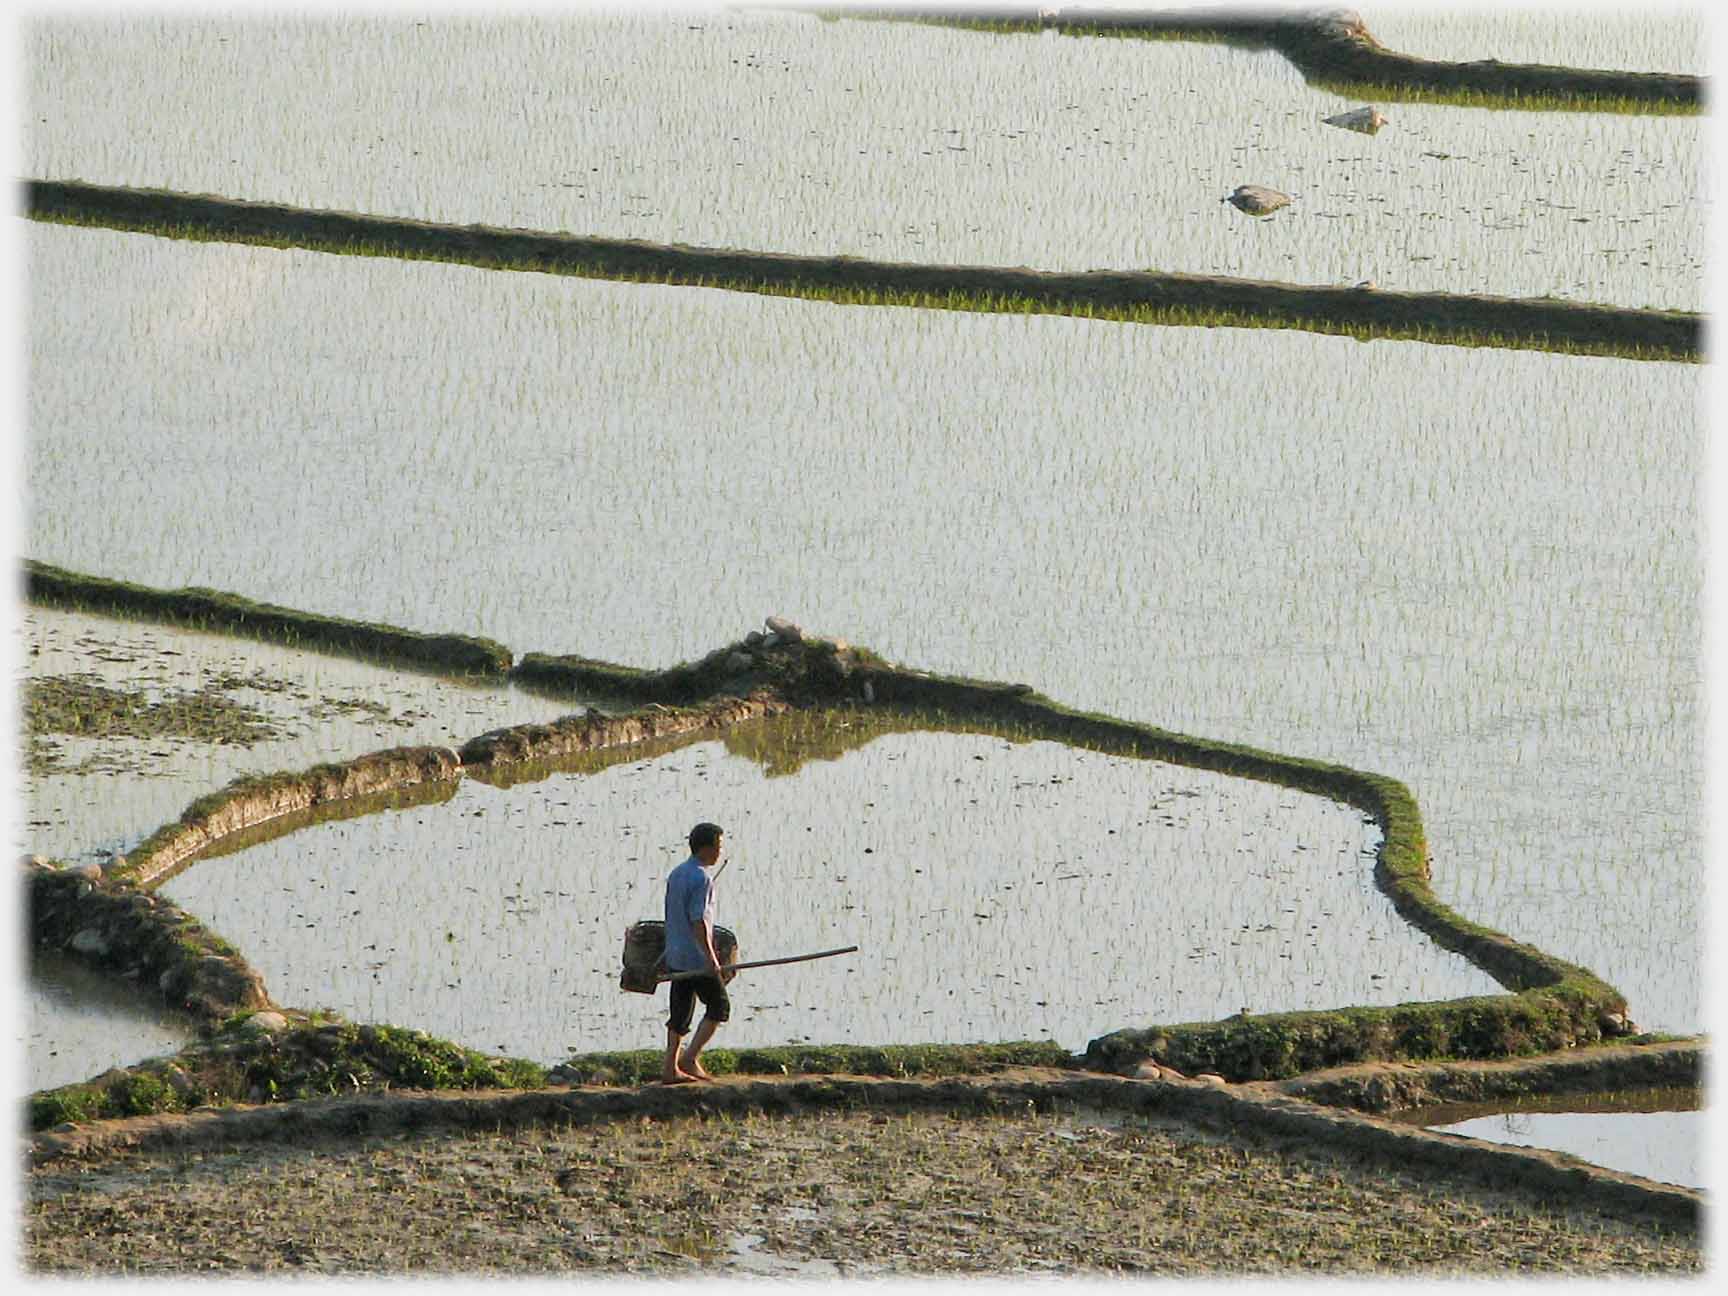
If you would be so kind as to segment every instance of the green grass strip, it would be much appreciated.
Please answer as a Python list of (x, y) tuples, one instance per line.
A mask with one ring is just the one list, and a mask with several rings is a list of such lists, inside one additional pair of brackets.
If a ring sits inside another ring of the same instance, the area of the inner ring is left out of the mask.
[[(715, 1047), (702, 1054), (703, 1065), (715, 1075), (825, 1075), (840, 1074), (898, 1077), (937, 1077), (983, 1073), (1015, 1066), (1074, 1068), (1075, 1060), (1069, 1052), (1051, 1041), (1002, 1043), (865, 1046), (843, 1045), (793, 1045), (752, 1048)], [(664, 1052), (656, 1049), (576, 1054), (556, 1068), (570, 1083), (636, 1085), (660, 1079)]]
[(92, 576), (26, 559), (24, 563), (24, 600), (44, 606), (138, 619), (280, 643), (290, 647), (355, 656), (374, 662), (462, 676), (503, 676), (513, 664), (510, 651), (494, 641), (462, 635), (431, 634), (258, 603), (236, 594), (196, 587), (168, 590)]
[(479, 226), (460, 226), (239, 201), (211, 196), (34, 180), (25, 182), (26, 212), (34, 219), (156, 235), (343, 254), (440, 261), (486, 268), (710, 288), (856, 305), (1066, 316), (1106, 321), (1193, 327), (1291, 328), (1375, 340), (1517, 348), (1642, 360), (1697, 361), (1702, 359), (1702, 317), (1696, 312), (1637, 309), (1543, 298), (1398, 292), (1141, 271), (1052, 272), (1010, 267), (931, 265), (702, 248)]
[(492, 1056), (413, 1030), (385, 1025), (359, 1025), (320, 1016), (275, 1033), (247, 1029), (250, 1013), (237, 1015), (220, 1034), (169, 1057), (154, 1059), (89, 1080), (38, 1092), (28, 1100), (28, 1122), (35, 1132), (60, 1124), (176, 1112), (248, 1102), (284, 1102), (391, 1089), (455, 1090), (540, 1088), (547, 1084), (546, 1068), (522, 1059)]
[(1032, 34), (1051, 30), (1064, 36), (1207, 41), (1280, 52), (1315, 87), (1354, 98), (1439, 103), (1472, 108), (1670, 115), (1701, 114), (1707, 80), (1694, 75), (1572, 68), (1552, 65), (1506, 63), (1491, 59), (1466, 62), (1432, 60), (1391, 51), (1379, 43), (1357, 15), (1333, 9), (1281, 12), (1245, 7), (1123, 11), (1064, 4), (1053, 14), (1041, 14), (1042, 5), (1007, 5), (962, 9), (933, 5), (921, 7), (851, 6), (815, 10), (826, 17), (912, 22), (998, 34)]

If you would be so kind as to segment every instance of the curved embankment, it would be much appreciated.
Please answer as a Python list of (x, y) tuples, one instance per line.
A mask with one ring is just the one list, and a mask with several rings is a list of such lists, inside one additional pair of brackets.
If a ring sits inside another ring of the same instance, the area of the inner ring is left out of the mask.
[(1310, 82), (1344, 93), (1372, 91), (1372, 97), (1486, 98), (1515, 102), (1519, 108), (1596, 109), (1695, 112), (1703, 107), (1706, 78), (1687, 74), (1646, 73), (1506, 63), (1491, 59), (1460, 63), (1427, 59), (1391, 51), (1377, 41), (1356, 11), (1337, 8), (1301, 11), (1222, 6), (1165, 11), (1094, 8), (1082, 5), (995, 5), (954, 8), (942, 6), (895, 7), (851, 5), (818, 11), (832, 16), (919, 21), (1008, 32), (1050, 30), (1075, 35), (1211, 39), (1281, 52)]
[(1683, 1229), (1700, 1226), (1703, 1193), (1598, 1167), (1562, 1153), (1481, 1142), (1326, 1108), (1258, 1086), (1223, 1088), (1197, 1082), (1134, 1079), (1012, 1066), (994, 1073), (927, 1080), (870, 1077), (754, 1078), (698, 1087), (371, 1094), (293, 1104), (114, 1120), (35, 1135), (28, 1152), (32, 1167), (83, 1160), (128, 1150), (225, 1148), (244, 1143), (480, 1131), (638, 1119), (703, 1119), (761, 1113), (791, 1116), (832, 1110), (889, 1112), (936, 1111), (974, 1115), (1085, 1110), (1173, 1118), (1237, 1138), (1246, 1130), (1294, 1149), (1331, 1151), (1354, 1159), (1481, 1183), (1520, 1197), (1548, 1202), (1562, 1197), (1574, 1205)]
[(1145, 323), (1284, 327), (1361, 337), (1523, 348), (1652, 360), (1700, 360), (1703, 317), (1693, 312), (1645, 310), (1557, 300), (1310, 286), (1209, 276), (1117, 271), (1057, 272), (1019, 268), (927, 265), (667, 245), (470, 225), (463, 226), (242, 201), (213, 196), (42, 180), (24, 181), (26, 213), (33, 218), (178, 237), (304, 248), (319, 251), (429, 259), (493, 268), (695, 286), (861, 304), (898, 304), (940, 309), (1058, 314)]
[(465, 773), (508, 763), (518, 751), (569, 753), (615, 747), (635, 748), (670, 736), (726, 727), (786, 709), (788, 704), (773, 697), (723, 698), (692, 708), (657, 707), (629, 716), (586, 715), (484, 735), (465, 745), (467, 763), (452, 749), (430, 746), (391, 749), (300, 771), (243, 777), (193, 802), (177, 820), (159, 828), (126, 855), (112, 857), (107, 867), (62, 868), (27, 860), (31, 939), (35, 944), (69, 950), (97, 968), (151, 986), (207, 1030), (238, 1012), (278, 1008), (258, 975), (233, 948), (151, 890), (192, 862), (322, 819), (448, 799)]
[(236, 1012), (270, 1008), (271, 1002), (261, 979), (237, 951), (181, 909), (134, 886), (105, 883), (99, 868), (63, 869), (44, 861), (26, 861), (24, 896), (31, 945), (69, 951), (98, 970), (155, 991), (186, 1014), (199, 1029), (212, 1030)]
[[(1222, 1021), (1125, 1028), (1090, 1042), (1082, 1064), (1093, 1069), (1133, 1073), (1150, 1063), (1242, 1081), (1277, 1079), (1354, 1062), (1444, 1058), (1483, 1059), (1569, 1048), (1632, 1033), (1623, 996), (1586, 970), (1463, 919), (1433, 896), (1420, 814), (1408, 790), (1396, 780), (1347, 767), (1201, 739), (1063, 707), (1023, 686), (944, 677), (897, 666), (839, 641), (806, 638), (794, 631), (785, 636), (757, 634), (670, 670), (644, 670), (577, 657), (525, 656), (517, 670), (541, 688), (635, 697), (646, 705), (626, 715), (606, 716), (592, 710), (553, 723), (508, 727), (469, 740), (458, 752), (436, 747), (396, 749), (296, 773), (244, 779), (193, 804), (177, 822), (161, 828), (83, 893), (83, 901), (115, 887), (134, 894), (240, 833), (326, 806), (451, 782), (466, 773), (493, 775), (607, 747), (625, 747), (697, 730), (723, 731), (747, 720), (796, 708), (891, 707), (931, 720), (986, 724), (1023, 735), (1198, 767), (1325, 795), (1371, 814), (1383, 830), (1375, 877), (1405, 917), (1500, 981), (1511, 993), (1444, 1002), (1275, 1014)], [(769, 1050), (740, 1054), (717, 1051), (710, 1064), (718, 1072), (852, 1064), (871, 1050), (841, 1050), (823, 1063), (820, 1050)], [(630, 1082), (650, 1077), (658, 1055), (646, 1051), (572, 1059), (564, 1068), (570, 1079)], [(122, 904), (129, 922), (162, 925), (165, 911), (129, 903)], [(169, 970), (141, 957), (135, 971), (158, 978)], [(34, 934), (52, 942), (74, 918)], [(250, 992), (229, 1006), (235, 1011), (259, 1006)], [(123, 946), (99, 920), (94, 936)], [(177, 969), (186, 956), (167, 950)]]
[(1202, 739), (1062, 707), (1022, 686), (941, 677), (894, 667), (868, 666), (856, 672), (860, 689), (867, 683), (876, 699), (936, 714), (990, 718), (1033, 735), (1280, 784), (1350, 804), (1375, 818), (1382, 831), (1375, 879), (1405, 919), (1475, 964), (1513, 993), (1434, 1003), (1280, 1014), (1117, 1031), (1089, 1043), (1085, 1063), (1099, 1069), (1124, 1069), (1154, 1059), (1186, 1072), (1212, 1071), (1232, 1080), (1279, 1078), (1350, 1061), (1443, 1057), (1486, 1058), (1569, 1047), (1631, 1032), (1623, 996), (1588, 971), (1465, 919), (1438, 901), (1429, 884), (1429, 858), (1415, 798), (1395, 779), (1343, 766)]
[(1704, 1083), (1704, 1048), (1696, 1039), (1633, 1045), (1613, 1045), (1539, 1057), (1477, 1061), (1355, 1065), (1319, 1071), (1273, 1083), (1279, 1093), (1329, 1106), (1380, 1114), (1454, 1105), (1504, 1103), (1536, 1097), (1601, 1095), (1652, 1090), (1700, 1089)]

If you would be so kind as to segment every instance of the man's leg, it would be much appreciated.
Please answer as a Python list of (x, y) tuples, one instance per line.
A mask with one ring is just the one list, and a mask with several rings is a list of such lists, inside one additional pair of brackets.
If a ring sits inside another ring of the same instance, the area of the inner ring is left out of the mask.
[(679, 1046), (688, 1030), (693, 1013), (694, 997), (689, 982), (673, 982), (670, 991), (669, 1016), (667, 1022), (667, 1044), (663, 1062), (662, 1081), (667, 1084), (687, 1083), (696, 1078), (678, 1065)]
[(719, 1026), (730, 1018), (730, 1002), (723, 983), (719, 978), (709, 976), (697, 979), (688, 983), (696, 997), (700, 997), (705, 1010), (703, 1019), (679, 1059), (679, 1067), (684, 1074), (702, 1080), (709, 1080), (713, 1078), (701, 1065), (698, 1059)]
[(686, 1076), (692, 1076), (698, 1079), (712, 1079), (712, 1075), (699, 1063), (699, 1055), (714, 1035), (720, 1023), (705, 1014), (678, 1062), (681, 1070)]
[(684, 1036), (669, 1027), (667, 1033), (667, 1044), (664, 1058), (662, 1079), (665, 1084), (685, 1083), (694, 1077), (679, 1066), (679, 1048)]

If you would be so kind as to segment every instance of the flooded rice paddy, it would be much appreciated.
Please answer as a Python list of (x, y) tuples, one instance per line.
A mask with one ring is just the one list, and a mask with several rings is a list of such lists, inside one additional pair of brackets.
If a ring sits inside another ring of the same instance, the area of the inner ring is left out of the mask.
[(1178, 329), (831, 305), (222, 246), (33, 225), (28, 552), (44, 561), (157, 585), (205, 584), (327, 613), (494, 637), (511, 646), (659, 666), (700, 655), (774, 610), (920, 667), (1029, 683), (1062, 702), (1192, 732), (1381, 770), (1409, 782), (1424, 810), (1440, 897), (1472, 918), (1588, 966), (1625, 992), (1646, 1029), (1699, 1027), (1699, 511), (1701, 367), (1339, 339), (1261, 330)]
[[(1320, 124), (1356, 102), (1310, 88), (1281, 55), (1201, 42), (990, 34), (908, 23), (821, 20), (810, 14), (710, 11), (592, 14), (571, 21), (270, 18), (244, 21), (145, 15), (34, 21), (22, 34), (31, 117), (22, 170), (36, 178), (164, 188), (312, 207), (718, 247), (933, 263), (1174, 271), (1309, 283), (1572, 299), (1668, 309), (1700, 308), (1706, 236), (1700, 117), (1500, 112), (1442, 105), (1390, 105), (1391, 124), (1372, 138)], [(1269, 221), (1250, 220), (1219, 202), (1239, 184), (1271, 185), (1296, 201)]]
[[(31, 743), (22, 781), (21, 847), (25, 852), (67, 860), (96, 859), (127, 850), (203, 795), (242, 775), (299, 769), (388, 747), (434, 743), (451, 746), (496, 725), (551, 719), (572, 709), (569, 699), (554, 702), (507, 685), (466, 683), (230, 637), (37, 607), (20, 608), (26, 703), (41, 690), (57, 690), (45, 731)], [(102, 704), (116, 705), (112, 691), (143, 708), (192, 699), (223, 704), (213, 719), (157, 726), (141, 736), (115, 736), (95, 715)]]
[(1372, 882), (1377, 829), (1354, 810), (1315, 796), (1175, 766), (981, 734), (894, 731), (815, 761), (787, 752), (786, 726), (767, 725), (590, 773), (559, 773), (501, 790), (468, 778), (446, 803), (319, 826), (191, 866), (162, 890), (247, 952), (278, 1000), (329, 1007), (355, 1019), (414, 1026), (473, 1046), (551, 1061), (571, 1051), (657, 1046), (666, 1001), (622, 992), (616, 985), (624, 927), (661, 914), (665, 875), (685, 854), (681, 825), (707, 816), (727, 828), (729, 862), (718, 879), (719, 921), (737, 931), (745, 960), (859, 944), (857, 955), (739, 975), (726, 1044), (960, 1042), (1049, 1037), (1072, 1049), (1128, 1022), (1208, 1020), (1232, 1014), (1497, 993), (1492, 980), (1405, 926)]
[[(1645, 1029), (1700, 1028), (1699, 368), (1295, 336), (865, 310), (29, 227), (29, 556), (153, 585), (205, 584), (292, 606), (654, 666), (697, 655), (773, 610), (919, 666), (1028, 682), (1064, 703), (1395, 774), (1422, 804), (1441, 897), (1470, 917), (1585, 965), (1622, 989)], [(1317, 124), (1353, 102), (1308, 88), (1280, 56), (1191, 43), (991, 36), (906, 25), (710, 12), (559, 23), (117, 17), (29, 25), (23, 173), (393, 214), (697, 244), (933, 262), (1163, 270), (1697, 309), (1703, 299), (1702, 119), (1385, 105), (1392, 124), (1370, 139)], [(1121, 1024), (1482, 992), (1490, 982), (1398, 924), (1369, 881), (1372, 830), (1352, 811), (1265, 786), (987, 735), (895, 733), (776, 778), (740, 739), (502, 789), (467, 780), (451, 802), (327, 824), (197, 865), (167, 888), (257, 961), (276, 997), (535, 1057), (655, 1042), (661, 1003), (615, 989), (621, 925), (651, 915), (686, 820), (715, 816), (733, 830), (721, 904), (750, 957), (857, 940), (861, 955), (741, 978), (726, 1043), (1085, 1038)], [(567, 705), (176, 632), (27, 611), (28, 674), (167, 697), (210, 688), (283, 732), (245, 747), (165, 735), (93, 745), (64, 734), (27, 786), (25, 849), (74, 857), (126, 846), (229, 777), (561, 714)], [(1382, 43), (1415, 55), (1698, 71), (1699, 22), (1410, 12), (1364, 13)], [(180, 1028), (39, 957), (29, 986), (29, 1084), (49, 1086), (178, 1045)], [(1592, 1114), (1584, 1136), (1552, 1112), (1490, 1118), (1467, 1133), (1523, 1137), (1655, 1178), (1698, 1183), (1696, 1113)], [(1296, 202), (1260, 223), (1218, 204), (1239, 183), (1278, 186)]]

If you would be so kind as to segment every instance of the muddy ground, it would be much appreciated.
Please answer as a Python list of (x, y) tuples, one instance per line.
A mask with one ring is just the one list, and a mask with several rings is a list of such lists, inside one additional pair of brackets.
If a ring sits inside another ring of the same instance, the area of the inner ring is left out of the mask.
[[(142, 1140), (115, 1125), (92, 1138), (68, 1137), (26, 1176), (22, 1260), (29, 1271), (83, 1276), (286, 1273), (405, 1275), (562, 1273), (747, 1276), (1394, 1274), (1436, 1276), (1695, 1274), (1704, 1264), (1698, 1231), (1519, 1184), (1414, 1172), (1334, 1143), (1272, 1138), (1248, 1128), (1219, 1132), (1168, 1114), (1058, 1102), (988, 1113), (974, 1107), (746, 1109), (651, 1086), (607, 1094), (577, 1123), (520, 1122), (521, 1099), (462, 1099), (463, 1121), (350, 1135), (341, 1125), (370, 1123), (381, 1100), (321, 1104), (316, 1120), (273, 1118), (277, 1133), (261, 1141), (184, 1117), (150, 1118)], [(709, 1091), (717, 1101), (745, 1082), (721, 1080)]]

